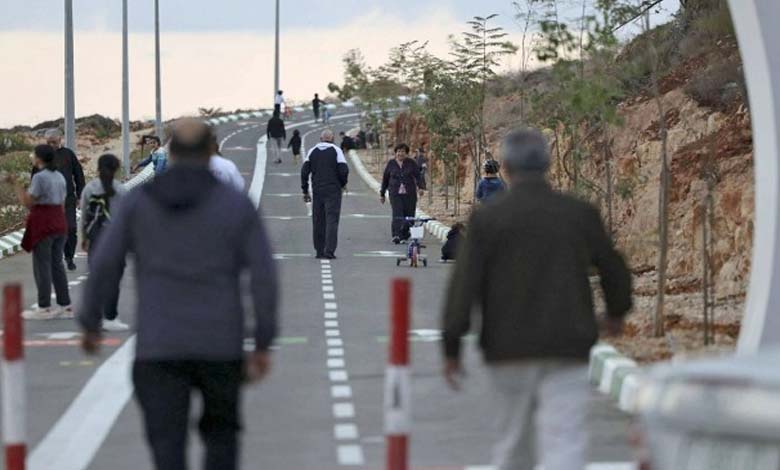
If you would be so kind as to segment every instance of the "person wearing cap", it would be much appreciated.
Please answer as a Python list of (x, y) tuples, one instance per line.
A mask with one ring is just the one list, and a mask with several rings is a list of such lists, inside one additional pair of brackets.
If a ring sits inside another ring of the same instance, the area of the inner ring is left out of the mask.
[(600, 332), (594, 309), (589, 278), (593, 267), (599, 275), (606, 305), (605, 325), (607, 334), (618, 334), (632, 305), (630, 273), (606, 232), (598, 210), (588, 202), (554, 191), (544, 176), (551, 163), (546, 138), (537, 130), (516, 130), (508, 134), (503, 143), (502, 164), (510, 180), (510, 189), (505, 196), (473, 212), (469, 224), (469, 234), (463, 242), (449, 285), (442, 319), (445, 379), (452, 389), (458, 389), (462, 375), (461, 354), (462, 337), (471, 329), (473, 312), (479, 315), (481, 349), (496, 396), (493, 402), (504, 427), (501, 440), (495, 446), (494, 463), (498, 470), (526, 470), (541, 465), (547, 470), (584, 469), (586, 444), (585, 423), (589, 391), (586, 365), (590, 349), (596, 343)]
[[(209, 170), (212, 140), (210, 127), (198, 119), (185, 119), (173, 125), (170, 143), (171, 169), (126, 195), (91, 255), (90, 271), (78, 320), (84, 332), (82, 346), (87, 353), (94, 353), (100, 344), (100, 325), (107, 299), (118, 289), (127, 254), (133, 254), (138, 283), (136, 309), (137, 332), (132, 377), (136, 398), (143, 415), (146, 435), (156, 470), (186, 470), (191, 394), (196, 391), (203, 400), (199, 429), (205, 448), (204, 470), (234, 470), (239, 467), (240, 391), (245, 380), (257, 381), (270, 371), (272, 343), (277, 333), (278, 280), (267, 233), (258, 210), (245, 195), (218, 181)], [(252, 332), (245, 331), (244, 291), (251, 296), (255, 319)], [(255, 347), (246, 356), (244, 350), (244, 335), (251, 336)], [(242, 282), (247, 271), (249, 284)]]

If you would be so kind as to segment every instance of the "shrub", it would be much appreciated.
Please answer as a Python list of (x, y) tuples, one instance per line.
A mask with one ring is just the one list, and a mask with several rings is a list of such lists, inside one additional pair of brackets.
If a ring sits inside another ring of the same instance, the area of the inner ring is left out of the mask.
[(733, 60), (717, 63), (709, 66), (704, 72), (693, 77), (685, 87), (685, 92), (701, 105), (718, 110), (725, 110), (735, 103), (742, 99), (741, 92), (744, 79), (739, 63)]
[(0, 155), (16, 151), (29, 151), (32, 147), (28, 142), (24, 135), (17, 133), (4, 131), (0, 131)]

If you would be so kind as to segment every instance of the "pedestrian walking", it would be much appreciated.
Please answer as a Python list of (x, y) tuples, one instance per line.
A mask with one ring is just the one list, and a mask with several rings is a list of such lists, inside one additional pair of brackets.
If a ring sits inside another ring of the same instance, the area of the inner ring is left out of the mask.
[(314, 98), (312, 101), (312, 110), (314, 115), (315, 121), (315, 123), (319, 121), (320, 117), (320, 110), (322, 103), (317, 93), (315, 93)]
[(300, 131), (296, 129), (293, 131), (293, 135), (290, 140), (288, 144), (288, 148), (292, 150), (293, 155), (295, 164), (300, 163), (301, 159), (301, 154), (302, 140), (301, 136)]
[[(238, 468), (241, 384), (246, 379), (259, 380), (271, 369), (270, 349), (277, 330), (277, 275), (268, 238), (261, 217), (249, 199), (216, 179), (209, 170), (211, 136), (209, 127), (197, 119), (185, 119), (172, 125), (170, 145), (171, 168), (149, 183), (133, 190), (125, 197), (101, 241), (96, 247), (79, 320), (84, 332), (83, 349), (94, 354), (100, 343), (100, 321), (106, 294), (118, 288), (126, 256), (132, 252), (139, 281), (137, 305), (137, 340), (132, 376), (136, 398), (143, 415), (146, 436), (156, 470), (185, 470), (191, 398), (193, 390), (202, 396), (203, 409), (198, 428), (205, 448), (203, 470), (234, 470)], [(245, 319), (243, 310), (242, 275), (244, 271), (250, 272), (249, 287), (254, 308), (254, 351), (244, 358)]]
[(209, 168), (214, 176), (221, 182), (230, 186), (242, 193), (245, 188), (245, 181), (234, 162), (223, 157), (219, 149), (219, 143), (216, 135), (212, 130), (211, 139), (211, 155), (209, 163)]
[(618, 333), (632, 304), (630, 272), (608, 237), (597, 209), (584, 201), (555, 192), (544, 178), (550, 162), (546, 139), (535, 129), (509, 132), (503, 143), (503, 163), (512, 184), (508, 196), (472, 213), (469, 229), (449, 286), (443, 320), (445, 379), (457, 390), (461, 371), (461, 338), (470, 328), (474, 306), (481, 317), (480, 344), (497, 397), (493, 405), (504, 426), (501, 440), (495, 447), (494, 463), (499, 470), (528, 470), (540, 465), (547, 470), (571, 470), (585, 468), (585, 423), (589, 389), (586, 364), (589, 352), (599, 335), (589, 280), (591, 266), (597, 269), (606, 301), (608, 333)]
[(398, 244), (408, 241), (410, 235), (409, 226), (406, 221), (405, 217), (415, 217), (416, 211), (418, 192), (421, 197), (424, 192), (425, 186), (418, 167), (414, 160), (408, 157), (410, 150), (408, 145), (403, 143), (395, 146), (394, 150), (395, 158), (388, 161), (384, 170), (380, 193), (380, 203), (385, 204), (388, 190), (392, 209), (391, 233), (393, 243)]
[(54, 131), (47, 134), (47, 144), (55, 149), (55, 165), (57, 169), (64, 177), (66, 181), (67, 193), (64, 206), (67, 226), (67, 237), (64, 248), (64, 256), (68, 270), (73, 271), (77, 268), (74, 260), (78, 242), (78, 229), (76, 213), (76, 208), (85, 184), (85, 179), (82, 166), (73, 150), (62, 145), (62, 137), (59, 131)]
[[(34, 154), (36, 171), (27, 190), (12, 179), (19, 201), (29, 209), (22, 245), (24, 250), (33, 254), (33, 273), (37, 289), (38, 302), (35, 308), (23, 312), (23, 318), (30, 320), (47, 320), (59, 318), (73, 318), (73, 313), (63, 255), (67, 235), (69, 236), (65, 207), (68, 195), (68, 187), (65, 178), (57, 165), (56, 149), (49, 145), (37, 145), (34, 150)], [(51, 290), (53, 284), (56, 297), (57, 307), (52, 307)]]
[(274, 112), (279, 114), (280, 116), (282, 112), (282, 106), (285, 105), (285, 101), (282, 90), (278, 90), (277, 94), (275, 96), (274, 108)]
[(286, 138), (286, 132), (285, 125), (278, 112), (274, 112), (272, 118), (268, 121), (267, 128), (267, 134), (270, 148), (274, 158), (274, 163), (278, 164), (282, 163), (281, 154)]
[(137, 164), (133, 171), (138, 171), (152, 163), (155, 175), (158, 175), (165, 171), (167, 167), (167, 150), (162, 146), (160, 138), (156, 136), (144, 136), (144, 141), (151, 142), (152, 148), (150, 154), (144, 159)]
[(331, 116), (330, 108), (329, 110), (328, 105), (324, 105), (323, 108), (323, 123), (327, 124), (330, 120)]
[(500, 166), (498, 161), (490, 159), (492, 160), (486, 160), (483, 165), (483, 177), (478, 184), (477, 190), (475, 195), (478, 202), (485, 203), (492, 199), (496, 196), (504, 192), (506, 188), (504, 183), (499, 176)]
[[(341, 210), (342, 194), (347, 188), (349, 169), (344, 154), (340, 148), (333, 144), (335, 134), (330, 130), (324, 130), (320, 138), (321, 142), (310, 150), (305, 158), (301, 171), (301, 179), (304, 202), (312, 202), (313, 242), (317, 259), (336, 259), (335, 254), (338, 242), (338, 230)], [(309, 193), (309, 180), (310, 176), (313, 198)]]
[[(82, 194), (80, 206), (81, 212), (81, 225), (82, 247), (88, 254), (88, 264), (91, 264), (92, 258), (91, 254), (95, 249), (99, 240), (112, 220), (112, 214), (116, 213), (121, 199), (128, 192), (123, 184), (115, 180), (116, 175), (120, 167), (120, 160), (113, 154), (104, 154), (98, 158), (98, 177), (87, 183)], [(117, 332), (129, 330), (129, 326), (120, 320), (118, 308), (119, 296), (119, 286), (115, 291), (106, 294), (106, 302), (103, 306), (101, 327), (103, 331)]]

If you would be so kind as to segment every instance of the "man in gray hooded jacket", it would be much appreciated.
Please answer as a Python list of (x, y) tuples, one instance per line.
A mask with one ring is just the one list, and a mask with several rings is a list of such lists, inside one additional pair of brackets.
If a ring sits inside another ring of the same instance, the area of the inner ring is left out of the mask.
[[(203, 397), (204, 409), (198, 427), (206, 449), (205, 470), (234, 470), (238, 462), (239, 402), (240, 387), (247, 373), (249, 379), (260, 380), (270, 368), (270, 348), (277, 331), (277, 276), (268, 239), (259, 214), (246, 196), (217, 181), (208, 169), (211, 139), (210, 129), (200, 121), (189, 119), (178, 122), (173, 128), (170, 149), (172, 165), (169, 170), (127, 195), (95, 250), (91, 271), (79, 320), (85, 332), (83, 347), (93, 353), (99, 343), (101, 307), (118, 287), (126, 255), (133, 253), (138, 290), (136, 359), (132, 370), (137, 400), (144, 414), (146, 434), (157, 470), (186, 470), (186, 444), (191, 392), (196, 389)], [(245, 360), (243, 351), (244, 325), (240, 280), (243, 271), (251, 274), (250, 290), (254, 304), (254, 351)]]

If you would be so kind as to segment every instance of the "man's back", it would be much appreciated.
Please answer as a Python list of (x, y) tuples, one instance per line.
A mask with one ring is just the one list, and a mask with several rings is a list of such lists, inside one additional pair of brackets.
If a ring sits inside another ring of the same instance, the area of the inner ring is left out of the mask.
[(345, 156), (341, 149), (328, 142), (322, 142), (311, 149), (306, 156), (304, 162), (301, 172), (302, 180), (302, 188), (308, 189), (308, 179), (310, 174), (312, 179), (312, 184), (314, 191), (323, 190), (334, 190), (339, 191), (347, 184), (349, 171)]
[(242, 194), (218, 182), (207, 170), (175, 168), (129, 194), (124, 201), (96, 255), (96, 270), (101, 270), (100, 264), (121, 257), (120, 252), (124, 250), (134, 253), (138, 286), (138, 359), (174, 359), (238, 360), (242, 357), (244, 322), (240, 291), (240, 274), (246, 267), (252, 270), (251, 290), (254, 296), (257, 321), (256, 340), (273, 337), (275, 330), (276, 283), (270, 249), (261, 221), (250, 201)]
[(461, 314), (475, 302), (483, 315), (481, 342), (487, 361), (513, 360), (538, 357), (585, 358), (598, 336), (589, 279), (590, 269), (594, 266), (599, 269), (611, 315), (622, 316), (631, 306), (629, 272), (604, 231), (598, 211), (587, 203), (555, 192), (543, 181), (525, 183), (475, 212), (469, 230), (465, 250), (459, 261), (446, 317), (449, 333), (444, 334), (450, 348), (468, 320)]

